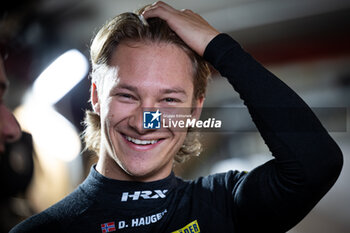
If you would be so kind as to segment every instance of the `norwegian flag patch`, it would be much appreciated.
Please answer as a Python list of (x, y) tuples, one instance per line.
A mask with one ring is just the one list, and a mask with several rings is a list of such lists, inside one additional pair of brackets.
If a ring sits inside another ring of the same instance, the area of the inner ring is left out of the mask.
[(107, 222), (109, 223), (105, 223), (101, 224), (101, 227), (102, 233), (104, 233), (116, 231), (115, 224), (115, 222)]

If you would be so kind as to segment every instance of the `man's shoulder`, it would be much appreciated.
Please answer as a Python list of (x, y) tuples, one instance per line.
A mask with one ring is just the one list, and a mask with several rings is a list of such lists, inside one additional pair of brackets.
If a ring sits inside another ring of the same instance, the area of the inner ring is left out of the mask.
[(231, 186), (236, 184), (243, 178), (244, 178), (247, 173), (248, 172), (242, 172), (230, 170), (230, 171), (225, 172), (221, 173), (217, 173), (208, 175), (209, 176), (200, 177), (192, 181), (193, 185), (200, 186), (205, 188), (209, 188), (211, 189), (217, 187), (224, 187)]
[(226, 213), (228, 209), (232, 208), (234, 200), (235, 193), (238, 187), (241, 182), (246, 176), (246, 172), (232, 171), (228, 171), (228, 172), (212, 174), (207, 176), (201, 177), (191, 181), (185, 181), (187, 184), (181, 197), (181, 203), (192, 203), (196, 208), (204, 210), (209, 210), (214, 211), (219, 216), (225, 217), (221, 213)]
[(226, 172), (220, 173), (211, 174), (206, 176), (202, 176), (193, 180), (182, 180), (183, 184), (184, 192), (191, 195), (195, 194), (195, 196), (207, 196), (204, 194), (211, 195), (215, 195), (219, 193), (225, 194), (224, 193), (232, 195), (232, 191), (237, 187), (246, 176), (247, 172), (243, 172), (230, 170)]
[(62, 226), (66, 226), (80, 215), (84, 213), (91, 204), (91, 202), (81, 189), (77, 187), (77, 189), (67, 196), (60, 201), (53, 205), (47, 209), (25, 220), (13, 228), (9, 233), (34, 232), (63, 232), (64, 230)]
[(46, 210), (45, 211), (46, 213), (55, 218), (58, 219), (68, 218), (69, 219), (77, 216), (83, 213), (86, 209), (90, 207), (93, 202), (83, 190), (80, 185), (78, 188), (58, 202)]

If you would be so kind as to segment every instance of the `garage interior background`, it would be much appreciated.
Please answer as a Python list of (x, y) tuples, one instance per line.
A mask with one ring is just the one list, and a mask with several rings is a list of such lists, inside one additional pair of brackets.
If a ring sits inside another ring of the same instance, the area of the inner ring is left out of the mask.
[[(81, 152), (83, 146), (78, 137), (83, 128), (81, 122), (84, 116), (84, 110), (90, 108), (88, 101), (89, 97), (88, 61), (90, 41), (93, 35), (109, 18), (126, 11), (132, 11), (144, 5), (153, 2), (142, 0), (60, 0), (13, 0), (2, 3), (1, 10), (0, 35), (0, 46), (3, 53), (7, 54), (5, 65), (11, 85), (6, 101), (18, 118), (23, 129), (33, 135), (34, 149), (34, 175), (29, 187), (19, 194), (11, 195), (10, 199), (2, 200), (1, 222), (12, 217), (4, 209), (11, 209), (16, 214), (24, 217), (34, 212), (40, 211), (59, 200), (74, 189), (85, 177), (96, 157), (86, 152)], [(337, 107), (346, 110), (338, 114), (331, 111), (325, 111), (321, 118), (343, 151), (345, 161), (341, 176), (333, 188), (304, 220), (289, 233), (350, 233), (350, 167), (349, 156), (350, 148), (349, 117), (350, 93), (350, 0), (311, 0), (299, 1), (277, 0), (176, 0), (167, 2), (179, 9), (188, 8), (201, 15), (211, 24), (222, 32), (228, 33), (234, 38), (259, 61), (295, 90), (313, 108), (331, 109)], [(249, 130), (250, 118), (238, 117), (232, 119), (232, 130), (224, 133), (207, 132), (203, 134), (204, 154), (176, 168), (176, 173), (185, 178), (193, 178), (215, 172), (225, 171), (229, 169), (248, 170), (272, 158), (256, 130)], [(35, 86), (43, 72), (55, 59), (68, 51), (76, 58), (64, 66), (53, 71), (61, 81), (77, 67), (81, 67), (79, 79), (69, 87), (62, 87), (63, 92), (57, 94), (57, 100), (47, 100), (59, 86), (47, 87), (48, 93), (40, 93), (38, 100)], [(225, 80), (215, 73), (209, 87), (207, 98), (206, 107), (227, 108), (242, 108), (242, 102)], [(20, 171), (26, 171), (26, 158), (21, 156), (21, 152), (15, 151), (12, 155), (12, 165)], [(215, 116), (225, 118), (225, 112), (217, 111)]]

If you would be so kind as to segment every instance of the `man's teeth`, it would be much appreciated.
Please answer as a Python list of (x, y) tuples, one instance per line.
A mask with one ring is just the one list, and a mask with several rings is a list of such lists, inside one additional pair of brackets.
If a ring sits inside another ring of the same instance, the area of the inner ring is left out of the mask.
[(160, 140), (141, 140), (137, 139), (127, 136), (126, 137), (127, 140), (132, 142), (136, 144), (144, 145), (149, 144), (154, 144), (158, 142)]

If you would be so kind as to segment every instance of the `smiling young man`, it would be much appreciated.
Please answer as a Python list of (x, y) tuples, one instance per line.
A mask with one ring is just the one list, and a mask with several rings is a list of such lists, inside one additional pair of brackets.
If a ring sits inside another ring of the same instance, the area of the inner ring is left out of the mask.
[(173, 166), (174, 155), (178, 152), (186, 137), (186, 132), (172, 129), (164, 130), (144, 129), (143, 120), (143, 109), (148, 108), (189, 108), (193, 107), (200, 108), (203, 103), (204, 96), (194, 98), (193, 69), (191, 61), (187, 54), (179, 46), (163, 41), (152, 41), (148, 38), (143, 41), (120, 42), (113, 52), (108, 65), (112, 67), (117, 67), (116, 72), (110, 77), (105, 76), (101, 82), (104, 87), (103, 91), (105, 95), (100, 93), (95, 83), (92, 88), (92, 103), (95, 113), (99, 115), (101, 123), (101, 141), (99, 153), (99, 160), (96, 167), (98, 172), (107, 177), (120, 180), (151, 181), (159, 180), (169, 176)]
[[(310, 211), (332, 186), (339, 175), (342, 165), (342, 153), (312, 112), (296, 93), (252, 58), (228, 35), (219, 33), (198, 15), (189, 10), (179, 11), (162, 2), (157, 2), (139, 14), (124, 13), (111, 20), (98, 32), (91, 46), (92, 76), (91, 99), (93, 111), (87, 112), (85, 136), (87, 147), (96, 152), (99, 157), (97, 165), (92, 167), (89, 176), (74, 192), (55, 205), (15, 227), (11, 232), (194, 232), (285, 232), (295, 225)], [(203, 102), (209, 70), (206, 61), (212, 64), (232, 85), (242, 98), (263, 138), (275, 158), (249, 172), (230, 171), (188, 181), (175, 177), (172, 171), (173, 161), (181, 161), (200, 151), (200, 144), (194, 132), (190, 129), (186, 132), (171, 127), (160, 130), (143, 128), (143, 112), (145, 108), (160, 109), (188, 109), (188, 113), (198, 119)]]

